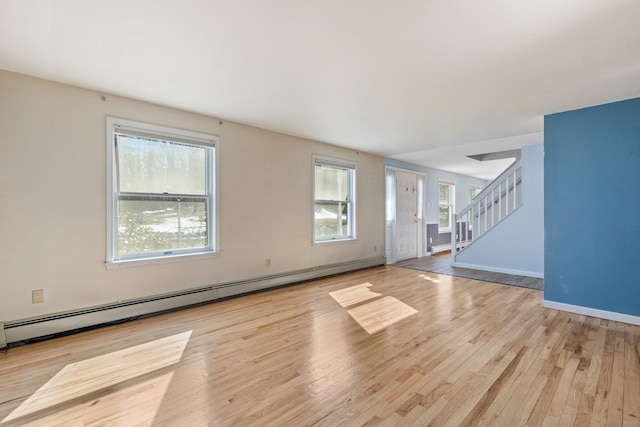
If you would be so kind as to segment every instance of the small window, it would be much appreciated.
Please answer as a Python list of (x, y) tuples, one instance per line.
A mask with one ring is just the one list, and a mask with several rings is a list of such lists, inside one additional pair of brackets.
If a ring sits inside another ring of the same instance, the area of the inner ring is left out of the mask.
[(350, 162), (318, 157), (314, 157), (314, 242), (319, 242), (355, 239), (355, 195), (356, 165)]
[(215, 154), (216, 138), (213, 136), (113, 118), (107, 118), (107, 124), (110, 178), (108, 185), (108, 213), (109, 217), (107, 262), (112, 262), (147, 259), (201, 253), (214, 252), (216, 235), (214, 200), (215, 196)]
[(481, 187), (476, 185), (471, 184), (469, 188), (469, 203), (471, 203), (476, 196), (481, 192)]
[(455, 191), (455, 183), (451, 181), (439, 180), (439, 231), (451, 231), (451, 218), (454, 211)]

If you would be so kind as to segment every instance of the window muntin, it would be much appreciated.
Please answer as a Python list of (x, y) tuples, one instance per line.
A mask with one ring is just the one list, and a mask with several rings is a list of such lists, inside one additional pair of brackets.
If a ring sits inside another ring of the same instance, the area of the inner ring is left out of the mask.
[(453, 182), (440, 180), (439, 183), (439, 231), (451, 231), (451, 218), (454, 207), (455, 195), (455, 183)]
[(355, 239), (355, 175), (356, 171), (355, 164), (322, 158), (314, 158), (314, 242), (318, 242)]
[(149, 259), (171, 256), (214, 252), (215, 238), (214, 183), (215, 137), (207, 135), (116, 119), (109, 118), (108, 123), (111, 175), (109, 196), (110, 220), (107, 262)]

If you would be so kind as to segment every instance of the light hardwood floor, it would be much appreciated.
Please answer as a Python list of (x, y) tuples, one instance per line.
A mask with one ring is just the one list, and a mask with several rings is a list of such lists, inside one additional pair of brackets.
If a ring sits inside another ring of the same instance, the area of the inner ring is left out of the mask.
[(382, 425), (609, 426), (640, 426), (640, 327), (541, 308), (540, 291), (391, 267), (382, 267), (319, 280), (38, 343), (13, 348), (0, 356), (0, 425), (89, 425), (228, 426)]

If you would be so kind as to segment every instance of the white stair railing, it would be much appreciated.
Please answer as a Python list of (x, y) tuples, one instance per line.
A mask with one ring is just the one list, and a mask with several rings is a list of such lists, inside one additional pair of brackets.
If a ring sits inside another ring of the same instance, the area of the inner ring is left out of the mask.
[(513, 213), (522, 203), (521, 188), (521, 164), (518, 160), (495, 179), (473, 199), (471, 203), (457, 214), (453, 214), (454, 230), (452, 234), (452, 262), (456, 262), (456, 255)]

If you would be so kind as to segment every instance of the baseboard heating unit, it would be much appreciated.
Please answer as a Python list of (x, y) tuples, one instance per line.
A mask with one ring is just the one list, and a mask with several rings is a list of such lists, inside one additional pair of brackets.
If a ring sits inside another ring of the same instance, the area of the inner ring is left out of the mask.
[(320, 266), (285, 273), (202, 287), (171, 293), (124, 301), (82, 309), (13, 321), (0, 322), (0, 349), (4, 349), (10, 344), (100, 325), (112, 323), (190, 306), (275, 287), (282, 286), (361, 269), (378, 266), (385, 264), (385, 257), (375, 257), (366, 259)]

